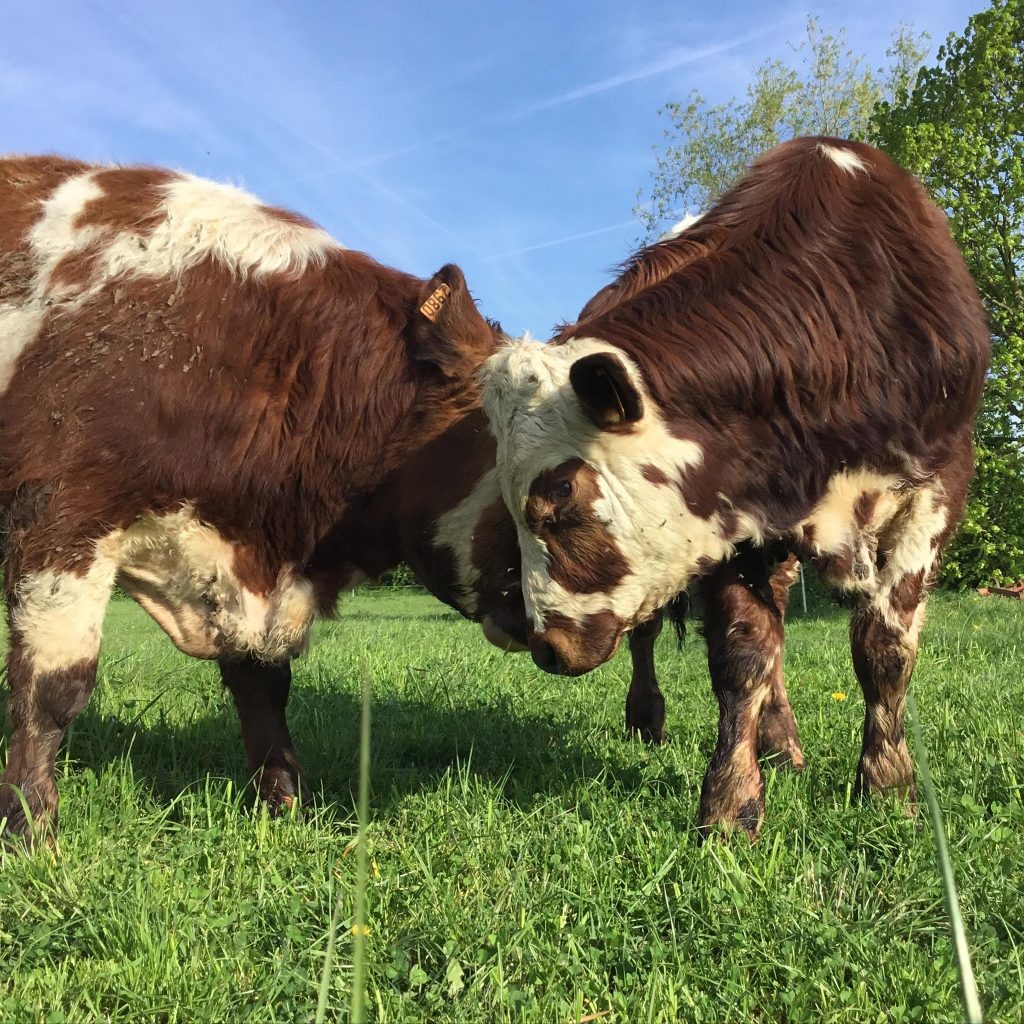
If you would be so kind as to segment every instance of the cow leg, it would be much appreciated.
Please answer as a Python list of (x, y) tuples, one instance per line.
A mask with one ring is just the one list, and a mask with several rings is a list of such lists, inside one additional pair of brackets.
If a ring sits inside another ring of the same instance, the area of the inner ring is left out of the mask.
[(770, 562), (766, 553), (748, 548), (713, 571), (702, 583), (705, 608), (704, 626), (712, 684), (720, 708), (717, 744), (702, 786), (698, 826), (703, 837), (715, 826), (724, 826), (728, 831), (741, 826), (753, 840), (758, 834), (764, 815), (763, 778), (758, 759), (758, 734), (763, 710), (781, 681), (782, 619), (770, 585)]
[[(772, 676), (771, 692), (762, 710), (758, 726), (757, 745), (758, 756), (778, 768), (790, 768), (800, 772), (805, 766), (805, 760), (800, 741), (798, 728), (789, 702), (784, 680), (781, 656), (777, 661)], [(790, 590), (797, 577), (799, 563), (795, 555), (791, 555), (776, 566), (770, 580), (770, 585), (779, 614), (780, 626), (784, 620), (788, 605)]]
[(7, 562), (13, 571), (5, 586), (10, 639), (7, 663), (10, 694), (8, 710), (12, 731), (6, 767), (0, 782), (0, 818), (8, 835), (23, 835), (31, 843), (36, 836), (51, 837), (57, 826), (58, 795), (54, 775), (54, 760), (66, 729), (85, 706), (95, 686), (103, 617), (115, 576), (115, 563), (97, 556), (86, 567), (80, 562), (73, 570), (25, 572), (25, 565), (13, 566), (14, 557)]
[(257, 785), (259, 794), (272, 814), (278, 814), (301, 800), (304, 788), (301, 769), (295, 754), (286, 718), (286, 707), (291, 683), (291, 667), (288, 661), (274, 664), (263, 663), (251, 657), (218, 660), (222, 681), (231, 693), (238, 713), (250, 771)]
[(626, 721), (627, 733), (653, 745), (661, 744), (664, 740), (665, 702), (657, 682), (654, 659), (655, 644), (663, 625), (663, 615), (659, 611), (653, 618), (632, 630), (629, 635), (630, 652), (632, 661), (632, 678), (626, 701)]
[(924, 619), (924, 598), (923, 571), (904, 577), (898, 587), (855, 611), (851, 621), (851, 643), (854, 668), (865, 699), (865, 716), (863, 740), (854, 793), (858, 799), (874, 793), (894, 792), (913, 801), (915, 797), (913, 768), (904, 733), (906, 695), (917, 656), (919, 632)]

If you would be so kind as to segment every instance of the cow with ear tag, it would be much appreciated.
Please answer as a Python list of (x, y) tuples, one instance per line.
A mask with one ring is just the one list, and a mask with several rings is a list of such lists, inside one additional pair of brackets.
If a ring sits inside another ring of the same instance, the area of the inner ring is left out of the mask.
[(0, 825), (15, 834), (54, 829), (58, 802), (52, 764), (63, 734), (88, 701), (95, 682), (106, 605), (115, 582), (139, 602), (184, 653), (216, 661), (237, 708), (250, 769), (272, 810), (291, 804), (300, 791), (300, 773), (286, 718), (291, 659), (305, 647), (311, 624), (355, 577), (330, 562), (331, 542), (342, 522), (356, 530), (360, 511), (391, 475), (479, 404), (478, 369), (502, 339), (476, 308), (459, 267), (446, 265), (428, 281), (389, 267), (344, 246), (296, 213), (267, 206), (241, 189), (154, 167), (107, 167), (54, 157), (0, 159), (0, 539), (9, 629), (7, 669), (11, 734), (0, 792)]
[(941, 214), (918, 183), (877, 150), (841, 139), (793, 139), (759, 158), (747, 176), (685, 232), (638, 253), (613, 283), (548, 345), (513, 342), (484, 366), (484, 403), (496, 434), (502, 492), (517, 525), (533, 657), (546, 670), (575, 676), (611, 657), (625, 632), (646, 621), (671, 596), (699, 578), (733, 614), (730, 629), (707, 631), (712, 678), (720, 709), (718, 742), (702, 787), (699, 824), (758, 832), (764, 815), (763, 780), (757, 758), (759, 726), (780, 679), (781, 610), (770, 579), (785, 551), (810, 560), (854, 605), (851, 633), (854, 668), (866, 699), (866, 716), (855, 792), (913, 794), (913, 770), (903, 731), (905, 698), (916, 655), (926, 592), (941, 552), (960, 520), (972, 471), (971, 431), (989, 357), (989, 336), (977, 292)]

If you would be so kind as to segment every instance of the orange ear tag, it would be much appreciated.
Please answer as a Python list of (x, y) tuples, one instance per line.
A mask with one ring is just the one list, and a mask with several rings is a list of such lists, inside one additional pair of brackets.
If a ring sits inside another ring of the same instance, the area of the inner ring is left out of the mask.
[(443, 282), (427, 299), (420, 308), (420, 311), (423, 316), (432, 322), (436, 322), (439, 313), (442, 307), (451, 294), (451, 287)]

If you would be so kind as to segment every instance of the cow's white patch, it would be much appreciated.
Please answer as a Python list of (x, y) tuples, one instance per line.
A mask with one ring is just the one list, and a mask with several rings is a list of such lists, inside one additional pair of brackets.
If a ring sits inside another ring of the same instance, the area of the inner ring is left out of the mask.
[[(945, 495), (941, 485), (932, 484), (911, 492), (905, 507), (894, 521), (886, 525), (891, 531), (885, 563), (879, 574), (879, 587), (872, 600), (874, 607), (893, 626), (897, 626), (897, 616), (890, 603), (890, 593), (906, 576), (922, 572), (924, 580), (928, 578), (934, 567), (938, 553), (937, 540), (948, 527), (949, 510), (943, 500)], [(910, 631), (915, 643), (923, 621), (923, 605), (918, 607)]]
[[(48, 311), (57, 303), (69, 308), (88, 299), (118, 275), (173, 278), (208, 258), (216, 258), (240, 276), (289, 272), (299, 274), (314, 265), (322, 265), (330, 252), (342, 248), (326, 231), (278, 217), (244, 190), (186, 175), (174, 175), (163, 188), (162, 219), (146, 234), (114, 229), (110, 225), (79, 223), (86, 206), (107, 194), (95, 179), (94, 170), (65, 179), (41, 205), (41, 214), (28, 233), (31, 285), (26, 298), (0, 304), (0, 396), (7, 389), (20, 356), (36, 338)], [(57, 284), (52, 273), (64, 258), (88, 251), (94, 256), (94, 269), (90, 279)]]
[(117, 234), (102, 255), (103, 276), (110, 278), (125, 273), (151, 277), (174, 277), (212, 256), (241, 276), (286, 272), (301, 273), (312, 265), (323, 265), (329, 252), (342, 248), (328, 233), (319, 228), (293, 223), (274, 215), (257, 198), (239, 188), (181, 174), (162, 187), (166, 197), (161, 208), (163, 218), (143, 241), (130, 232)]
[[(927, 579), (936, 559), (936, 540), (947, 527), (948, 510), (942, 500), (944, 491), (937, 483), (914, 488), (902, 477), (860, 469), (837, 474), (830, 479), (823, 497), (799, 527), (813, 539), (809, 546), (814, 555), (833, 556), (849, 551), (853, 556), (853, 573), (847, 578), (829, 580), (835, 585), (864, 595), (866, 602), (896, 630), (904, 630), (891, 603), (891, 592), (906, 576), (922, 572)], [(863, 524), (857, 524), (856, 505), (862, 495), (872, 495), (871, 514)], [(921, 619), (915, 615), (912, 632), (919, 631)], [(878, 559), (879, 549), (884, 549), (885, 557)]]
[(73, 572), (48, 570), (24, 576), (17, 584), (17, 602), (12, 614), (13, 627), (20, 637), (34, 677), (68, 668), (77, 663), (95, 658), (100, 648), (103, 617), (116, 574), (116, 564), (109, 556), (109, 540), (99, 546), (86, 572), (80, 575)]
[[(612, 352), (623, 362), (635, 386), (646, 393), (640, 375), (627, 355), (607, 343), (591, 338), (575, 338), (561, 345), (547, 346), (528, 341), (514, 342), (492, 357), (483, 369), (484, 403), (498, 441), (498, 472), (505, 501), (516, 521), (523, 563), (523, 590), (528, 616), (539, 631), (547, 617), (556, 612), (582, 622), (587, 615), (610, 610), (628, 627), (646, 619), (688, 583), (702, 558), (721, 559), (730, 556), (734, 547), (724, 535), (718, 515), (705, 519), (691, 513), (682, 497), (682, 473), (702, 462), (704, 453), (696, 443), (672, 435), (652, 402), (646, 401), (646, 414), (627, 434), (599, 430), (582, 410), (569, 382), (569, 369), (578, 358), (598, 352)], [(631, 572), (608, 593), (580, 594), (568, 591), (550, 577), (545, 544), (526, 527), (523, 512), (531, 483), (538, 474), (573, 458), (581, 458), (596, 471), (601, 494), (593, 506), (625, 558)], [(644, 473), (645, 466), (657, 469), (670, 483), (653, 483)]]
[(37, 337), (43, 318), (43, 309), (41, 305), (28, 304), (18, 307), (0, 303), (0, 399), (5, 392), (13, 375), (19, 356)]
[(678, 237), (703, 217), (703, 213), (692, 214), (688, 210), (682, 219), (675, 223), (674, 225), (659, 236), (658, 241), (667, 241)]
[(248, 653), (269, 662), (299, 654), (305, 645), (315, 614), (315, 601), (311, 584), (291, 570), (283, 570), (270, 594), (255, 594), (241, 586), (234, 569), (235, 549), (211, 527), (198, 520), (191, 508), (187, 506), (166, 515), (147, 515), (124, 533), (117, 551), (118, 581), (153, 617), (181, 650), (196, 657), (211, 658), (233, 653)]
[(851, 150), (845, 148), (833, 146), (820, 142), (817, 147), (819, 152), (832, 161), (847, 173), (852, 175), (857, 172), (867, 173), (868, 167), (860, 156)]
[[(478, 612), (479, 596), (475, 588), (481, 576), (480, 569), (473, 560), (473, 542), (483, 514), (501, 498), (501, 490), (496, 467), (487, 471), (464, 500), (439, 517), (434, 536), (434, 544), (439, 547), (447, 547), (454, 556), (457, 579), (456, 596), (461, 611), (471, 618)], [(518, 565), (514, 574), (518, 579)]]
[[(866, 468), (838, 473), (829, 480), (824, 494), (810, 514), (800, 525), (800, 530), (813, 538), (810, 548), (815, 555), (835, 556), (849, 550), (858, 570), (852, 578), (830, 581), (847, 589), (873, 590), (876, 585), (875, 559), (879, 532), (893, 517), (906, 501), (905, 480), (895, 475), (878, 473)], [(863, 495), (874, 496), (870, 520), (861, 527), (856, 522), (856, 505)]]
[(44, 284), (48, 283), (49, 274), (58, 263), (71, 252), (84, 249), (96, 239), (103, 229), (97, 226), (81, 227), (76, 223), (87, 204), (101, 197), (103, 192), (91, 171), (68, 178), (59, 185), (42, 204), (42, 214), (30, 230), (28, 239), (39, 268), (39, 276)]
[(25, 272), (30, 275), (26, 296), (14, 301), (0, 303), (0, 397), (5, 392), (13, 375), (19, 356), (35, 341), (50, 305), (64, 297), (66, 290), (54, 291), (50, 281), (54, 268), (69, 253), (85, 248), (97, 238), (97, 230), (76, 228), (75, 223), (86, 204), (102, 194), (90, 172), (67, 178), (41, 205), (41, 214), (28, 234), (29, 251)]

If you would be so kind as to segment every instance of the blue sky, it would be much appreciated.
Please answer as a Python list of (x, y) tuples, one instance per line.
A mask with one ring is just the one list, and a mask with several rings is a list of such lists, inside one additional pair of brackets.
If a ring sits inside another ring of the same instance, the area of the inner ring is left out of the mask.
[(180, 2), (6, 0), (0, 56), (0, 151), (54, 151), (93, 160), (163, 164), (243, 185), (268, 201), (297, 209), (321, 223), (344, 244), (424, 277), (449, 260), (460, 263), (483, 311), (511, 330), (546, 337), (555, 321), (572, 317), (629, 252), (642, 230), (631, 213), (638, 189), (648, 186), (663, 125), (658, 108), (697, 89), (714, 102), (741, 93), (754, 66), (802, 38), (808, 13), (829, 27), (846, 26), (851, 47), (881, 64), (892, 31), (901, 20), (931, 34), (933, 51), (950, 31), (961, 31), (982, 0), (865, 0), (857, 5), (521, 0), (515, 3), (311, 2), (213, 0)]

